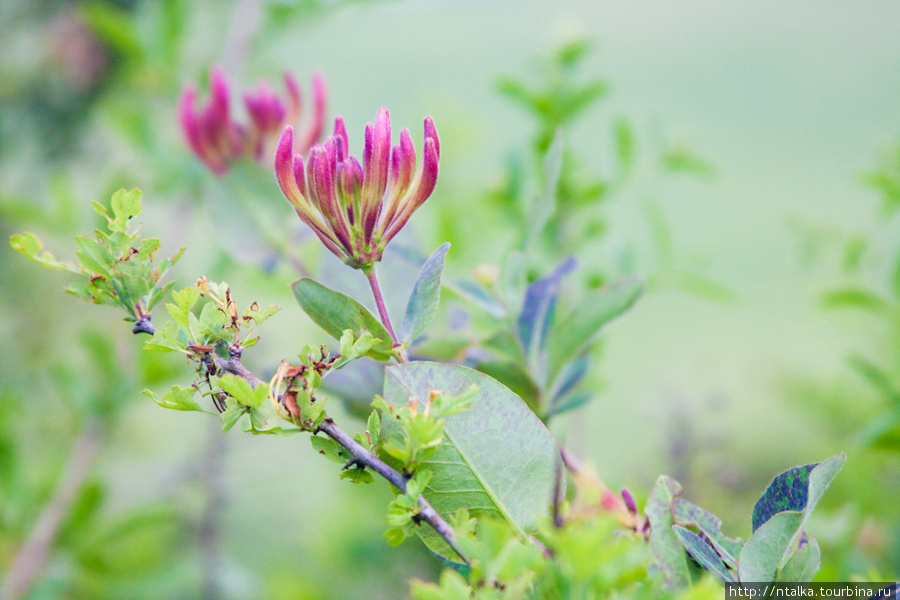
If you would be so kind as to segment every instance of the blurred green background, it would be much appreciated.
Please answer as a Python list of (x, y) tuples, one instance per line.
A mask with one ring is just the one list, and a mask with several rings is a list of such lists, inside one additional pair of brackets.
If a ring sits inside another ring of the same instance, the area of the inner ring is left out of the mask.
[[(728, 535), (748, 535), (751, 504), (776, 472), (847, 450), (848, 463), (809, 529), (823, 541), (823, 576), (846, 578), (876, 569), (896, 575), (900, 557), (900, 453), (861, 444), (859, 432), (886, 409), (883, 396), (847, 366), (848, 355), (862, 353), (900, 372), (896, 322), (822, 307), (821, 294), (848, 281), (886, 292), (899, 231), (862, 175), (877, 168), (900, 136), (900, 4), (885, 2), (350, 2), (176, 1), (64, 2), (7, 0), (0, 7), (0, 233), (35, 231), (60, 258), (72, 259), (72, 236), (99, 226), (88, 205), (122, 187), (144, 189), (144, 235), (162, 238), (164, 254), (189, 246), (172, 276), (187, 286), (201, 275), (230, 282), (240, 303), (275, 302), (285, 309), (262, 329), (262, 342), (245, 361), (262, 373), (320, 336), (297, 308), (286, 285), (298, 275), (285, 261), (275, 263), (248, 221), (257, 211), (273, 228), (291, 214), (267, 168), (241, 165), (217, 181), (187, 149), (178, 130), (177, 99), (186, 81), (206, 81), (211, 65), (222, 64), (236, 93), (266, 78), (281, 92), (280, 71), (292, 70), (305, 90), (314, 69), (326, 75), (330, 115), (345, 116), (353, 154), (361, 155), (363, 128), (381, 106), (389, 107), (395, 131), (406, 125), (420, 146), (422, 118), (432, 114), (442, 140), (440, 184), (402, 242), (426, 254), (449, 239), (448, 274), (463, 278), (479, 264), (499, 265), (519, 226), (496, 197), (509, 165), (528, 156), (534, 120), (497, 90), (501, 76), (538, 84), (554, 49), (575, 38), (591, 45), (573, 77), (606, 81), (609, 93), (566, 128), (566, 144), (586, 173), (610, 173), (616, 163), (611, 131), (627, 122), (637, 157), (626, 181), (584, 214), (599, 214), (607, 226), (576, 251), (585, 272), (649, 274), (650, 292), (609, 330), (589, 379), (600, 398), (552, 424), (559, 439), (593, 465), (606, 481), (644, 495), (660, 472), (682, 481), (688, 498), (724, 517)], [(0, 571), (5, 572), (54, 489), (73, 445), (99, 404), (117, 406), (86, 488), (82, 490), (31, 598), (403, 598), (409, 577), (433, 578), (439, 567), (414, 540), (395, 550), (381, 540), (387, 486), (351, 487), (301, 439), (219, 434), (214, 418), (161, 410), (139, 392), (144, 386), (160, 391), (191, 376), (176, 357), (147, 357), (114, 310), (92, 308), (61, 292), (67, 276), (39, 268), (5, 245), (0, 250)], [(291, 248), (312, 271), (333, 264), (306, 237)], [(415, 270), (385, 265), (388, 280), (409, 281)], [(462, 304), (448, 295), (443, 310), (451, 316)], [(338, 418), (350, 432), (363, 427), (338, 411)], [(387, 291), (399, 313), (405, 290)]]

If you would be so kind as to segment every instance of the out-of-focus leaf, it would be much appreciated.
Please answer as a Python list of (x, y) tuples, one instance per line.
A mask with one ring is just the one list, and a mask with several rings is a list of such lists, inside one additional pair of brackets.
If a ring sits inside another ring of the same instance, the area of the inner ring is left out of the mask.
[(824, 307), (832, 309), (841, 308), (853, 308), (876, 312), (884, 312), (888, 310), (890, 306), (886, 300), (877, 294), (869, 290), (858, 288), (843, 288), (830, 291), (822, 295), (821, 302)]
[(350, 329), (358, 337), (366, 330), (379, 341), (369, 351), (366, 355), (378, 360), (387, 361), (392, 355), (393, 347), (390, 335), (381, 323), (373, 317), (365, 307), (355, 300), (343, 294), (332, 290), (309, 278), (302, 278), (290, 285), (294, 295), (302, 309), (309, 315), (312, 320), (336, 340), (340, 340), (345, 330)]
[(889, 374), (885, 370), (866, 358), (860, 355), (853, 355), (847, 360), (851, 367), (869, 383), (874, 387), (889, 401), (895, 406), (900, 408), (900, 390), (898, 390)]
[(530, 206), (526, 228), (528, 238), (526, 243), (529, 248), (538, 238), (546, 225), (556, 210), (557, 198), (557, 190), (562, 169), (564, 144), (563, 139), (563, 131), (557, 128), (550, 146), (545, 154), (542, 162), (544, 183), (543, 193), (535, 196)]
[(563, 277), (575, 269), (577, 262), (574, 258), (570, 258), (557, 267), (552, 274), (531, 284), (526, 291), (522, 308), (517, 321), (519, 338), (526, 356), (532, 366), (537, 366), (553, 319), (556, 300), (561, 286)]
[(507, 312), (505, 307), (493, 297), (489, 291), (477, 283), (469, 280), (457, 280), (453, 282), (445, 284), (445, 287), (460, 297), (474, 304), (492, 316), (498, 319), (502, 319), (506, 316)]
[(502, 361), (488, 361), (478, 363), (477, 370), (490, 376), (507, 387), (526, 402), (533, 410), (537, 409), (540, 396), (540, 391), (536, 384), (521, 364)]
[(547, 417), (561, 414), (578, 408), (586, 404), (592, 400), (594, 396), (590, 391), (574, 391), (573, 392), (554, 398), (551, 402), (549, 409), (545, 414)]
[(558, 373), (562, 365), (578, 355), (599, 330), (605, 325), (629, 309), (640, 296), (644, 288), (643, 281), (640, 277), (630, 276), (619, 280), (610, 285), (590, 292), (567, 317), (550, 329), (547, 342), (547, 374), (552, 378)]
[(441, 278), (446, 254), (450, 246), (450, 243), (444, 243), (426, 260), (419, 273), (410, 296), (399, 332), (400, 341), (407, 342), (413, 340), (421, 334), (433, 318), (439, 304), (441, 284)]

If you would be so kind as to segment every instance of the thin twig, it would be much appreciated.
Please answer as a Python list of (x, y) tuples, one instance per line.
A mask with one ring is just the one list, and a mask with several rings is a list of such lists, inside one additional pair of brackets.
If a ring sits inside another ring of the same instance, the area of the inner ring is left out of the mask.
[[(353, 458), (353, 462), (370, 468), (388, 481), (403, 493), (406, 493), (407, 479), (400, 473), (379, 459), (337, 427), (331, 419), (327, 418), (319, 427), (319, 430), (326, 434), (348, 450)], [(469, 564), (465, 557), (457, 547), (455, 541), (455, 533), (451, 526), (439, 515), (425, 498), (420, 496), (418, 500), (419, 504), (419, 510), (418, 517), (429, 524), (444, 540), (450, 547), (465, 563)]]
[(105, 438), (102, 425), (95, 421), (85, 426), (79, 435), (72, 450), (61, 480), (51, 500), (44, 508), (17, 556), (0, 589), (0, 600), (17, 600), (27, 593), (34, 581), (43, 570), (64, 519), (88, 476)]

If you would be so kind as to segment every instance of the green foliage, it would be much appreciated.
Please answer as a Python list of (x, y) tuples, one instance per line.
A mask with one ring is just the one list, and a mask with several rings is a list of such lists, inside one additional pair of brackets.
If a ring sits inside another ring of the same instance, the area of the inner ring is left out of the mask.
[(291, 288), (300, 306), (318, 326), (339, 341), (345, 330), (351, 330), (357, 337), (367, 332), (378, 342), (365, 353), (373, 359), (385, 361), (393, 357), (393, 345), (390, 335), (383, 325), (359, 302), (343, 294), (336, 292), (309, 278), (302, 278), (292, 284)]
[(753, 511), (753, 534), (746, 542), (724, 536), (721, 531), (721, 520), (703, 509), (681, 498), (681, 486), (669, 478), (661, 477), (651, 493), (646, 510), (651, 526), (650, 544), (656, 566), (665, 574), (667, 587), (683, 587), (693, 580), (692, 573), (685, 559), (684, 550), (705, 569), (713, 573), (724, 583), (809, 582), (818, 569), (820, 554), (818, 544), (814, 538), (808, 538), (804, 529), (805, 521), (844, 464), (845, 455), (839, 454), (822, 462), (790, 469), (777, 476), (758, 500)]
[(171, 258), (162, 260), (159, 265), (155, 264), (155, 254), (161, 244), (158, 238), (139, 238), (136, 228), (131, 227), (131, 221), (142, 213), (142, 191), (135, 189), (130, 191), (120, 190), (113, 195), (111, 203), (112, 212), (97, 202), (93, 203), (95, 211), (106, 219), (108, 231), (95, 230), (95, 237), (76, 236), (78, 264), (57, 261), (50, 252), (43, 251), (43, 242), (33, 233), (15, 234), (10, 239), (11, 246), (41, 264), (50, 268), (67, 270), (81, 275), (87, 279), (68, 287), (67, 291), (85, 300), (98, 304), (106, 304), (120, 307), (128, 313), (127, 320), (142, 321), (173, 284), (157, 285), (170, 267), (178, 261), (184, 249)]
[(406, 343), (412, 341), (424, 331), (433, 318), (438, 306), (440, 294), (441, 278), (446, 254), (450, 247), (450, 243), (445, 243), (436, 250), (425, 262), (420, 271), (409, 299), (399, 331), (400, 341)]
[[(387, 368), (383, 402), (400, 407), (415, 402), (419, 411), (424, 411), (429, 399), (438, 392), (449, 398), (469, 394), (473, 384), (478, 390), (468, 399), (472, 407), (467, 411), (447, 417), (444, 427), (444, 437), (429, 455), (419, 461), (418, 466), (431, 472), (431, 480), (423, 495), (441, 515), (448, 515), (464, 507), (477, 516), (487, 515), (502, 519), (523, 538), (536, 526), (538, 518), (552, 501), (560, 457), (550, 433), (522, 401), (507, 388), (486, 375), (461, 366), (426, 362), (413, 362)], [(442, 539), (426, 528), (417, 531), (430, 549), (443, 556), (450, 555)], [(388, 419), (381, 414), (382, 441), (396, 439), (392, 429), (398, 419)], [(508, 448), (522, 448), (522, 452), (508, 453)]]

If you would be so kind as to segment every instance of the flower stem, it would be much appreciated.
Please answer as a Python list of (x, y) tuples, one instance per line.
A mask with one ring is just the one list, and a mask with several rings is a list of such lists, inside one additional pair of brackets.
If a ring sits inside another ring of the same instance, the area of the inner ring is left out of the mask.
[(363, 270), (369, 282), (379, 313), (382, 322), (389, 334), (396, 350), (398, 350), (398, 362), (405, 363), (409, 361), (404, 347), (398, 340), (394, 332), (377, 277), (375, 266), (373, 264)]

